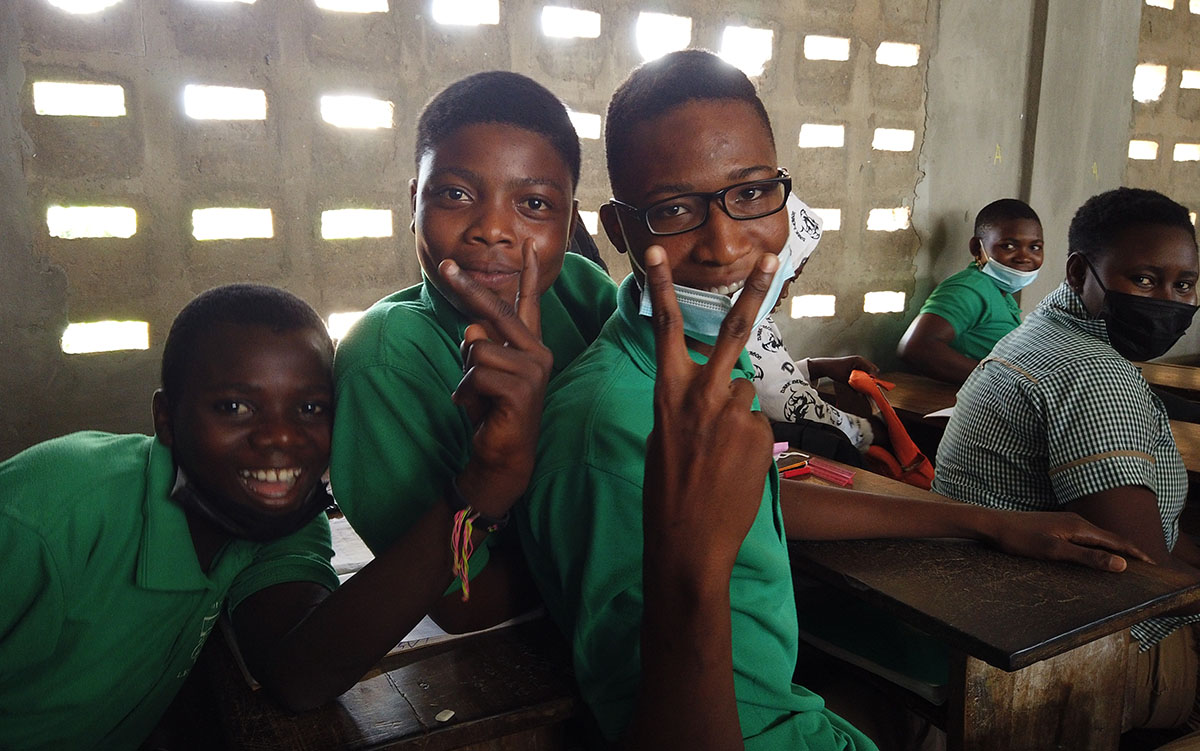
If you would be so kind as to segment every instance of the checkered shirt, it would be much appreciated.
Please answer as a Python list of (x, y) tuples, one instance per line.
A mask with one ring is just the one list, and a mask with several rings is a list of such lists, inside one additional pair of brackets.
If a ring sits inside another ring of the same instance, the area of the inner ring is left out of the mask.
[[(1116, 487), (1143, 485), (1156, 493), (1166, 548), (1173, 549), (1178, 537), (1178, 518), (1187, 497), (1187, 475), (1161, 401), (1153, 394), (1138, 370), (1110, 346), (1104, 321), (1091, 317), (1074, 291), (1065, 282), (1043, 300), (1022, 325), (1001, 340), (964, 383), (938, 451), (933, 489), (941, 494), (980, 505), (1012, 510), (1053, 510), (1083, 497)], [(1183, 624), (1200, 621), (1198, 616), (1155, 618), (1135, 625), (1131, 631), (1144, 651)]]

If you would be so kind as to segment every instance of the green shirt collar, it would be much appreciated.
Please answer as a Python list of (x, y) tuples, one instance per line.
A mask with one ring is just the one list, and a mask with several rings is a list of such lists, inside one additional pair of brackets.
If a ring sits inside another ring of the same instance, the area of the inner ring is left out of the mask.
[(155, 439), (148, 454), (143, 505), (143, 522), (136, 574), (136, 585), (146, 589), (170, 591), (193, 591), (217, 588), (246, 566), (259, 546), (249, 541), (232, 540), (216, 555), (209, 574), (201, 570), (186, 517), (182, 508), (169, 497), (175, 481), (176, 470), (171, 450)]

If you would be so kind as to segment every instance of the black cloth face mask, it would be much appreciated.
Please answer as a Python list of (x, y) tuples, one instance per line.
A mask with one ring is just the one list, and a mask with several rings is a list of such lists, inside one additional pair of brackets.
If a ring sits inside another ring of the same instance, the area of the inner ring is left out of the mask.
[(1098, 315), (1105, 323), (1111, 345), (1119, 353), (1131, 361), (1147, 361), (1163, 355), (1183, 336), (1200, 306), (1156, 298), (1111, 291), (1106, 288), (1089, 260), (1083, 259), (1104, 293), (1104, 301)]
[(181, 468), (177, 470), (176, 481), (170, 496), (186, 511), (194, 512), (233, 537), (258, 542), (266, 542), (279, 539), (300, 530), (333, 502), (323, 482), (318, 482), (309, 494), (297, 508), (282, 514), (271, 514), (228, 502), (223, 499), (215, 499), (192, 484)]

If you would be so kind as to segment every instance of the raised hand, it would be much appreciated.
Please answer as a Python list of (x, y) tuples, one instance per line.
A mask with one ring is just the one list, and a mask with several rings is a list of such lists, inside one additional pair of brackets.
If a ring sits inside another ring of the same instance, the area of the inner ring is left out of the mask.
[(766, 253), (748, 279), (743, 292), (724, 321), (707, 364), (697, 365), (688, 354), (681, 317), (664, 251), (653, 245), (645, 254), (647, 292), (652, 297), (657, 368), (654, 398), (655, 425), (648, 440), (644, 484), (644, 525), (647, 544), (671, 546), (682, 541), (680, 553), (707, 557), (702, 563), (715, 565), (727, 575), (761, 504), (763, 485), (771, 459), (772, 434), (765, 416), (751, 410), (755, 390), (748, 379), (730, 379), (733, 368), (753, 328), (754, 318), (768, 289), (778, 258)]
[(500, 518), (525, 491), (532, 473), (546, 387), (552, 369), (553, 355), (541, 340), (538, 258), (531, 241), (523, 246), (523, 266), (515, 308), (465, 274), (448, 258), (439, 265), (439, 273), (457, 296), (467, 313), (477, 322), (467, 327), (461, 347), (464, 375), (452, 397), (463, 408), (477, 428), (472, 440), (471, 458), (458, 481), (459, 489), (478, 512)]

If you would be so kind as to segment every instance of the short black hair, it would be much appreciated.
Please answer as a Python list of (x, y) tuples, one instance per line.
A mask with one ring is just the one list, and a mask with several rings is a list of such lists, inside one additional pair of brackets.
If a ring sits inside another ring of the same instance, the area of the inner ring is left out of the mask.
[(1127, 228), (1144, 225), (1162, 225), (1185, 230), (1195, 243), (1195, 228), (1191, 222), (1188, 208), (1153, 190), (1121, 187), (1092, 197), (1079, 208), (1071, 222), (1068, 233), (1068, 251), (1094, 260), (1111, 249), (1113, 240)]
[(637, 67), (614, 93), (607, 109), (605, 136), (608, 174), (614, 193), (623, 183), (625, 160), (632, 147), (632, 133), (638, 125), (662, 115), (681, 105), (694, 100), (732, 99), (747, 102), (756, 111), (773, 143), (774, 139), (769, 117), (754, 85), (742, 71), (708, 50), (688, 49), (670, 53)]
[(581, 152), (579, 139), (563, 102), (542, 85), (523, 75), (507, 71), (488, 71), (468, 76), (452, 84), (434, 96), (424, 107), (418, 119), (416, 133), (415, 159), (418, 169), (423, 155), (464, 126), (492, 123), (512, 125), (544, 136), (559, 154), (570, 170), (574, 187), (578, 185), (581, 167)]
[(203, 292), (186, 305), (173, 321), (164, 346), (161, 368), (161, 386), (171, 404), (178, 404), (182, 387), (201, 336), (217, 325), (225, 324), (266, 326), (276, 332), (309, 329), (321, 332), (323, 345), (332, 359), (333, 345), (324, 322), (311, 306), (290, 292), (270, 286), (240, 283), (221, 286)]
[(1014, 220), (1033, 220), (1041, 224), (1039, 216), (1026, 202), (1017, 199), (1007, 198), (994, 201), (981, 209), (975, 218), (974, 231), (974, 237), (980, 237), (986, 229), (994, 227), (1002, 222)]

